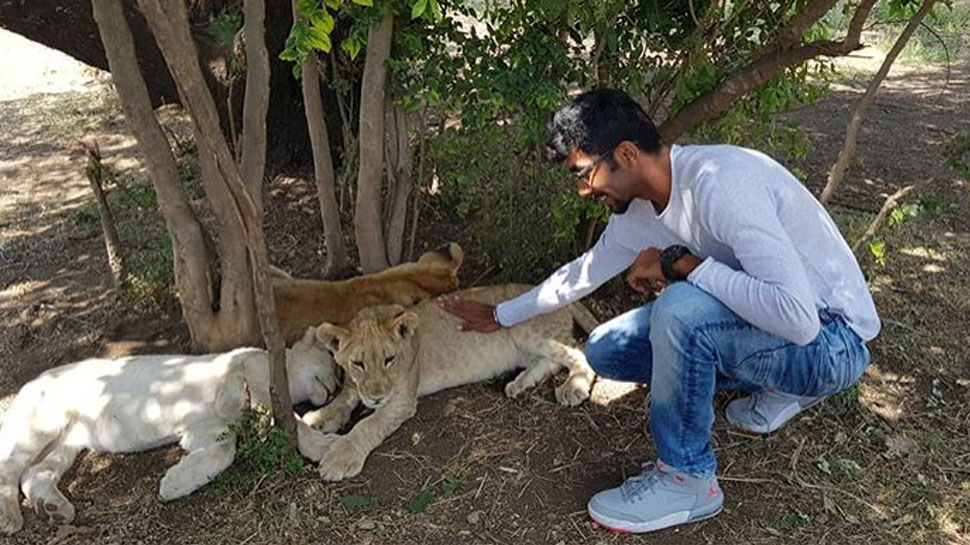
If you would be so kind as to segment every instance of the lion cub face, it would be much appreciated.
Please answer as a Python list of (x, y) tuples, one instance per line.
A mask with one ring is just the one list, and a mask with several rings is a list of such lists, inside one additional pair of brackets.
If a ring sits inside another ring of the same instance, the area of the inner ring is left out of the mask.
[(403, 383), (412, 366), (416, 350), (415, 341), (415, 330), (418, 324), (418, 316), (398, 305), (387, 305), (363, 309), (346, 328), (327, 323), (321, 324), (317, 329), (317, 338), (333, 352), (335, 361), (344, 369), (356, 386), (362, 403), (369, 408), (376, 409), (384, 405), (395, 392), (397, 385)]

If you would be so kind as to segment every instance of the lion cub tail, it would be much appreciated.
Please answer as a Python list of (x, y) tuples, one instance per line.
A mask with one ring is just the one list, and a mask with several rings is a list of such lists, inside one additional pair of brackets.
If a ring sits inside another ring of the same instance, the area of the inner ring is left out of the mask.
[(600, 323), (596, 317), (580, 302), (577, 302), (569, 305), (570, 312), (575, 322), (588, 336)]

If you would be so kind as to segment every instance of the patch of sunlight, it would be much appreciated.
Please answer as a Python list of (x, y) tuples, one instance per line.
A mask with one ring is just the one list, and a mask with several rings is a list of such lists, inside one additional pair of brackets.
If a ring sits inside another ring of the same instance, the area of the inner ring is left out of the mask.
[(905, 255), (927, 259), (931, 259), (940, 262), (946, 261), (946, 256), (942, 253), (926, 247), (911, 247), (900, 249), (899, 252)]
[(892, 276), (888, 275), (875, 275), (870, 279), (869, 284), (870, 291), (873, 293), (878, 293), (885, 287), (890, 287), (894, 285), (894, 280)]
[(36, 291), (44, 287), (46, 283), (41, 281), (33, 280), (27, 280), (22, 282), (10, 284), (0, 292), (0, 300), (19, 297), (31, 292)]
[[(961, 524), (953, 518), (954, 513), (960, 510), (960, 498), (951, 496), (946, 501), (943, 507), (939, 508), (935, 518), (938, 527), (941, 534), (947, 537), (949, 545), (970, 545), (970, 534), (967, 533), (967, 529)], [(961, 487), (965, 497), (967, 490), (966, 481)]]
[(941, 273), (945, 272), (945, 268), (935, 264), (927, 264), (921, 269), (925, 272), (932, 273)]
[(593, 388), (589, 401), (592, 403), (603, 406), (607, 406), (616, 401), (641, 388), (641, 386), (635, 383), (619, 382), (606, 379), (598, 379)]
[(861, 405), (872, 412), (889, 421), (896, 422), (903, 416), (903, 401), (906, 396), (905, 390), (913, 390), (916, 382), (915, 378), (881, 370), (877, 364), (871, 364), (865, 373), (869, 379), (865, 387), (860, 390), (858, 400)]
[(0, 101), (19, 99), (37, 93), (49, 93), (82, 92), (88, 88), (94, 78), (97, 71), (61, 52), (47, 47), (4, 29), (0, 29), (0, 48), (5, 52), (4, 61), (0, 66)]

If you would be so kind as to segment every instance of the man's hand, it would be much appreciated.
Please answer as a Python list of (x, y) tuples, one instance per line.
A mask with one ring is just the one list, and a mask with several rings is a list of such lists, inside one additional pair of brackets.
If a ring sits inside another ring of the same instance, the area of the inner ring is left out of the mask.
[(457, 329), (461, 331), (474, 331), (482, 333), (495, 332), (502, 327), (494, 318), (495, 306), (474, 301), (462, 300), (456, 297), (443, 296), (436, 299), (436, 303), (444, 310), (458, 317), (462, 322)]
[(653, 290), (653, 286), (666, 282), (661, 269), (660, 261), (661, 249), (651, 247), (640, 252), (634, 262), (631, 266), (627, 275), (627, 281), (631, 288), (640, 293), (646, 293)]

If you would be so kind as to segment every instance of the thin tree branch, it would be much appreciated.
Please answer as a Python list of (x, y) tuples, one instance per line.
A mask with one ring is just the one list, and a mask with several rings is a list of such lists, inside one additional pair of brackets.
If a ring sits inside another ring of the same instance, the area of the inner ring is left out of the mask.
[(917, 184), (910, 185), (902, 188), (887, 198), (876, 217), (870, 224), (862, 236), (860, 236), (852, 246), (852, 251), (855, 253), (869, 239), (874, 236), (892, 210), (895, 209), (901, 199), (911, 192), (924, 186), (932, 180), (926, 180)]

